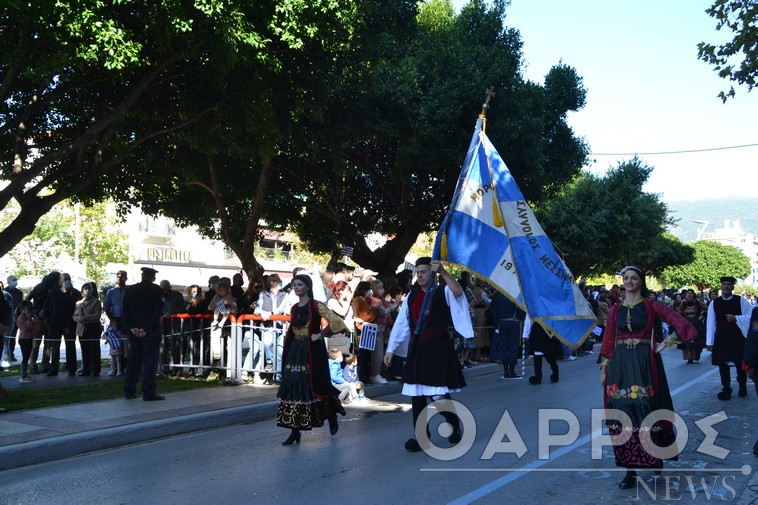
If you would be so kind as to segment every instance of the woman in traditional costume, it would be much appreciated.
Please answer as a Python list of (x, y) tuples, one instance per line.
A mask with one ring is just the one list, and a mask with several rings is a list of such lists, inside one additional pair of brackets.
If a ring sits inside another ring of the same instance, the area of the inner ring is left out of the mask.
[[(626, 292), (624, 301), (611, 307), (606, 324), (606, 331), (601, 348), (601, 382), (604, 388), (604, 408), (622, 411), (628, 416), (631, 426), (626, 426), (626, 420), (615, 419), (612, 412), (608, 412), (609, 428), (613, 440), (616, 465), (627, 469), (626, 475), (618, 485), (622, 490), (635, 486), (637, 469), (661, 470), (664, 459), (676, 459), (677, 450), (672, 451), (676, 436), (673, 423), (673, 405), (660, 353), (667, 345), (655, 336), (655, 320), (663, 320), (672, 327), (683, 342), (689, 342), (697, 336), (697, 332), (689, 322), (665, 304), (647, 299), (644, 270), (636, 266), (628, 266), (620, 271)], [(644, 418), (655, 411), (662, 419), (652, 425), (651, 430), (641, 429)], [(652, 440), (654, 445), (643, 446), (641, 436)]]
[[(290, 435), (281, 445), (289, 445), (300, 442), (301, 431), (323, 426), (326, 419), (332, 436), (338, 431), (336, 414), (346, 415), (338, 398), (339, 392), (331, 383), (328, 362), (328, 356), (324, 338), (345, 330), (344, 322), (323, 304), (314, 300), (312, 290), (312, 280), (306, 275), (295, 275), (291, 287), (300, 300), (291, 308), (291, 323), (285, 338), (282, 356), (282, 382), (277, 394), (280, 401), (277, 416), (277, 425), (291, 429)], [(327, 320), (328, 326), (321, 328), (322, 317)]]
[(707, 309), (706, 305), (696, 298), (694, 290), (688, 289), (683, 302), (679, 307), (679, 313), (684, 316), (697, 331), (697, 337), (691, 342), (684, 344), (678, 344), (683, 354), (683, 358), (688, 364), (692, 364), (696, 361), (700, 360), (702, 350), (705, 346), (705, 333), (703, 324), (704, 314)]

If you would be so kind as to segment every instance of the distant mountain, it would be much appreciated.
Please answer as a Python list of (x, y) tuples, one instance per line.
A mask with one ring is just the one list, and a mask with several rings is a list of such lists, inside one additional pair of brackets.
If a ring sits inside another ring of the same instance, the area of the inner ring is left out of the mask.
[(673, 217), (679, 220), (677, 224), (668, 230), (684, 242), (692, 242), (697, 240), (699, 231), (703, 225), (692, 221), (701, 221), (706, 222), (704, 233), (713, 233), (716, 228), (723, 228), (726, 220), (730, 220), (730, 226), (734, 226), (733, 221), (739, 220), (740, 227), (744, 230), (758, 236), (758, 197), (728, 197), (722, 198), (707, 199), (696, 201), (688, 201), (666, 202)]

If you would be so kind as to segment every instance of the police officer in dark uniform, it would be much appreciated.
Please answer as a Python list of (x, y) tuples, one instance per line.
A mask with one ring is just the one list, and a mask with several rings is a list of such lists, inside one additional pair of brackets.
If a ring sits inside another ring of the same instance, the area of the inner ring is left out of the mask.
[(124, 296), (123, 303), (123, 310), (124, 332), (129, 335), (130, 347), (124, 384), (125, 398), (130, 399), (136, 398), (136, 386), (141, 367), (143, 369), (142, 394), (144, 401), (164, 400), (165, 397), (157, 394), (156, 375), (157, 371), (162, 337), (161, 319), (163, 306), (162, 291), (160, 287), (154, 283), (157, 271), (148, 267), (142, 267), (142, 282), (129, 287)]

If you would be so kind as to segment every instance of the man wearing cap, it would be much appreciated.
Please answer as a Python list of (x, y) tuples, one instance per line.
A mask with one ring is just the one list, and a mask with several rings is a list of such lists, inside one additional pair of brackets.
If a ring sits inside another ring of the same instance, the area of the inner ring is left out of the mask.
[(721, 277), (721, 296), (715, 299), (708, 307), (706, 339), (707, 350), (712, 353), (712, 364), (719, 367), (722, 389), (716, 396), (721, 400), (729, 400), (732, 395), (730, 366), (735, 366), (737, 371), (738, 394), (741, 398), (747, 396), (747, 379), (746, 372), (741, 369), (744, 354), (745, 338), (737, 322), (738, 316), (751, 314), (752, 307), (747, 300), (739, 296), (733, 296), (733, 291), (736, 278), (729, 276)]
[(161, 319), (163, 306), (162, 291), (160, 287), (154, 283), (157, 271), (148, 267), (142, 267), (141, 282), (130, 286), (124, 295), (123, 304), (123, 318), (124, 328), (129, 336), (130, 348), (124, 384), (125, 398), (130, 399), (136, 398), (136, 386), (140, 371), (143, 368), (142, 395), (144, 401), (165, 400), (163, 396), (157, 394), (156, 377), (162, 336)]
[[(18, 281), (15, 275), (9, 275), (7, 278), (7, 283), (4, 290), (4, 295), (6, 302), (11, 309), (12, 313), (14, 312), (23, 299), (23, 292), (17, 287)], [(5, 335), (5, 356), (9, 362), (13, 362), (17, 361), (14, 353), (16, 341), (15, 336), (16, 329), (15, 320), (12, 316), (10, 325), (6, 328)]]
[[(450, 393), (460, 391), (466, 384), (457, 359), (449, 329), (451, 325), (465, 338), (473, 338), (473, 330), (466, 297), (458, 281), (444, 269), (441, 263), (428, 257), (421, 257), (416, 262), (417, 282), (401, 307), (391, 332), (384, 363), (389, 367), (395, 354), (406, 356), (406, 365), (403, 374), (403, 394), (412, 398), (412, 407), (414, 434), (422, 437), (425, 429), (428, 437), (428, 427), (416, 425), (429, 400), (450, 400)], [(448, 438), (452, 444), (461, 441), (461, 429), (459, 419), (447, 405), (440, 404), (447, 408), (440, 412), (453, 430)], [(406, 441), (405, 448), (410, 452), (419, 452), (423, 447), (415, 437)], [(445, 283), (444, 287), (432, 284), (432, 272), (437, 272)], [(423, 318), (424, 301), (429, 296)]]

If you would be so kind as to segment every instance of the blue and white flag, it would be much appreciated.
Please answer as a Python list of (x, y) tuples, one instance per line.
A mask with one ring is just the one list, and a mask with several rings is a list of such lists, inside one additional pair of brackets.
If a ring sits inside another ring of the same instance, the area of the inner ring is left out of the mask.
[(359, 345), (359, 349), (366, 349), (372, 351), (375, 349), (376, 341), (378, 330), (378, 325), (371, 323), (363, 323), (361, 330)]
[(216, 307), (217, 312), (222, 315), (226, 315), (229, 314), (229, 311), (223, 300), (221, 300), (217, 302)]
[(461, 265), (487, 279), (489, 283), (519, 305), (533, 321), (541, 324), (546, 331), (568, 345), (576, 346), (589, 336), (595, 326), (595, 317), (589, 304), (577, 286), (573, 276), (542, 229), (504, 162), (483, 131), (483, 119), (479, 118), (461, 173), (451, 207), (441, 226), (436, 240), (433, 258)]
[(107, 328), (103, 334), (103, 338), (107, 341), (111, 350), (120, 349), (123, 345), (121, 334), (115, 327), (111, 325)]

